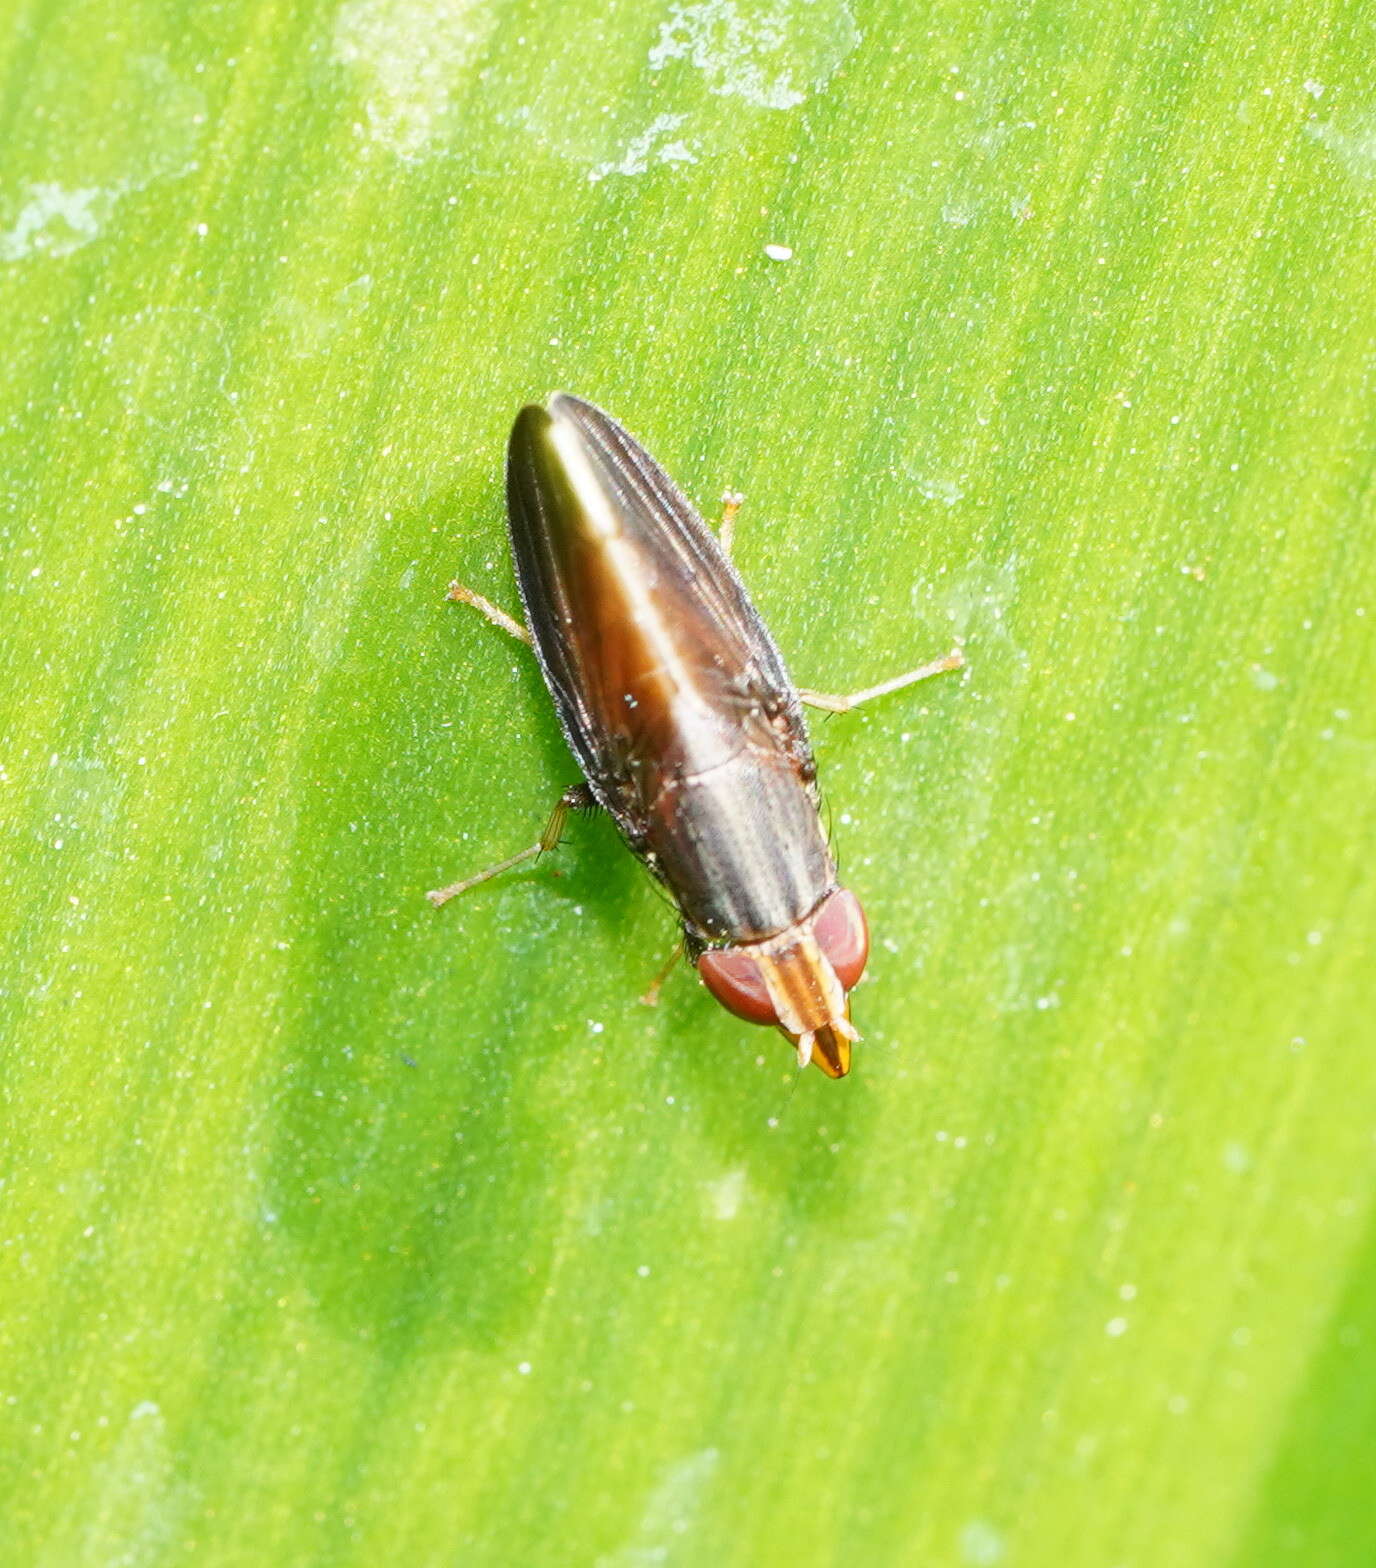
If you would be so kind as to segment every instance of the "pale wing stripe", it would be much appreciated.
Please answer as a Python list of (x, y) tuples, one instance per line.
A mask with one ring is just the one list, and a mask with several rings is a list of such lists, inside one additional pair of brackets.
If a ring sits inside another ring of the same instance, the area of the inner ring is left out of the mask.
[(614, 421), (591, 404), (564, 394), (555, 399), (556, 418), (568, 416), (599, 454), (606, 481), (622, 488), (614, 498), (631, 521), (655, 519), (653, 536), (644, 525), (636, 530), (650, 552), (676, 564), (693, 579), (703, 608), (716, 624), (718, 636), (724, 629), (739, 646), (743, 671), (756, 674), (752, 682), (784, 699), (792, 696), (793, 688), (774, 640), (754, 609), (740, 579), (707, 526), (660, 465)]

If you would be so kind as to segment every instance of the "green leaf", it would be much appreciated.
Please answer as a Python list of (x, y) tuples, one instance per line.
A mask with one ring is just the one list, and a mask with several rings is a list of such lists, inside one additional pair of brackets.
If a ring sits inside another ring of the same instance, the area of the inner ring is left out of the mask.
[[(1376, 1390), (1373, 1308), (1376, 558), (1372, 538), (1376, 27), (1358, 3), (912, 7), (878, 0), (511, 1), (21, 0), (0, 36), (0, 492), (4, 505), (3, 1183), (0, 1187), (0, 1546), (7, 1564), (414, 1565), (883, 1564), (1123, 1568), (1369, 1564), (1376, 1552), (1367, 1455)], [(636, 1001), (673, 941), (673, 918), (604, 821), (578, 822), (562, 851), (434, 913), (421, 894), (526, 845), (574, 771), (528, 653), (443, 595), (452, 575), (514, 607), (502, 526), (502, 445), (516, 407), (563, 386), (624, 419), (710, 513), (726, 485), (746, 492), (736, 556), (801, 683), (846, 690), (963, 644), (968, 671), (814, 727), (836, 844), (876, 939), (853, 1077), (794, 1076), (782, 1041), (725, 1016), (683, 970), (654, 1011)]]

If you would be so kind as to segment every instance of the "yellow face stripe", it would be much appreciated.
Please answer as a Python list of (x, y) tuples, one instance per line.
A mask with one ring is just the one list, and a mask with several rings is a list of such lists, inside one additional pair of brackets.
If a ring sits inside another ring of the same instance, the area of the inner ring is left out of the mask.
[(824, 1030), (850, 1041), (859, 1037), (849, 1020), (847, 998), (832, 965), (819, 946), (809, 926), (794, 929), (758, 947), (757, 960), (779, 1023), (798, 1043), (801, 1066), (811, 1057), (815, 1034)]

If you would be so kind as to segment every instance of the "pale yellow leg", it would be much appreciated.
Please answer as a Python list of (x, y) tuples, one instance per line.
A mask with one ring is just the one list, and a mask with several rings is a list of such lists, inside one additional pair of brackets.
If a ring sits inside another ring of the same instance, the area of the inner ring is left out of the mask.
[(799, 687), (798, 696), (807, 705), (837, 713), (847, 712), (871, 700), (905, 688), (930, 677), (962, 668), (965, 662), (960, 649), (955, 649), (941, 658), (883, 682), (850, 694), (830, 694)]
[(729, 560), (732, 554), (736, 518), (745, 497), (739, 492), (728, 490), (722, 496), (722, 515), (719, 528), (718, 541), (723, 552)]
[(684, 944), (681, 938), (675, 945), (666, 962), (656, 974), (648, 987), (639, 999), (642, 1005), (652, 1007), (657, 1005), (665, 982), (684, 953)]
[(522, 625), (482, 595), (456, 580), (450, 583), (446, 595), (447, 600), (465, 603), (480, 611), (490, 622), (528, 645), (532, 644), (531, 637), (527, 628)]
[(436, 908), (469, 889), (493, 878), (525, 861), (557, 847), (561, 839), (568, 814), (573, 810), (591, 808), (595, 803), (586, 785), (576, 785), (565, 791), (554, 808), (543, 831), (535, 844), (476, 874), (438, 890), (428, 891), (426, 896)]

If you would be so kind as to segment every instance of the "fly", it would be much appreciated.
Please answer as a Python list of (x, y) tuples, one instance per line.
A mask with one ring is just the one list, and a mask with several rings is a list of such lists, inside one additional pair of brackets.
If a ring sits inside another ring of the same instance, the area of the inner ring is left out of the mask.
[(507, 452), (506, 485), (511, 546), (526, 626), (458, 582), (449, 592), (533, 647), (568, 744), (586, 780), (563, 794), (538, 842), (487, 870), (427, 895), (435, 905), (557, 844), (569, 810), (597, 806), (609, 812), (628, 846), (670, 893), (682, 920), (682, 948), (712, 995), (741, 1019), (777, 1026), (793, 1043), (801, 1067), (814, 1060), (833, 1079), (847, 1074), (856, 1033), (847, 996), (862, 976), (868, 956), (867, 922), (856, 896), (841, 886), (820, 819), (815, 765), (802, 712), (803, 703), (838, 712), (963, 664), (959, 650), (859, 693), (839, 697), (795, 688), (729, 557), (731, 528), (741, 498), (727, 493), (721, 536), (715, 536), (654, 459), (610, 416), (580, 398), (556, 392), (546, 406), (526, 405), (516, 417)]

